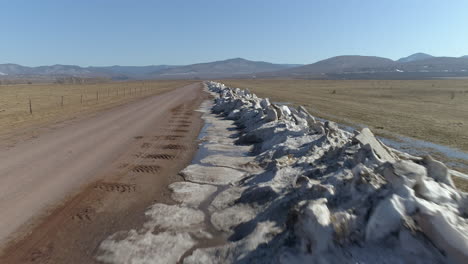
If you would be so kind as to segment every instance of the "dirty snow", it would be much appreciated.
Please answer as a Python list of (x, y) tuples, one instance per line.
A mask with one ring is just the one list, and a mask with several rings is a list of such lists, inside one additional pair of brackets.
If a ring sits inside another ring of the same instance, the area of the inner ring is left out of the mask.
[[(108, 238), (101, 245), (97, 259), (110, 263), (369, 263), (465, 263), (468, 258), (468, 195), (455, 189), (451, 176), (465, 175), (447, 169), (444, 164), (429, 157), (418, 157), (397, 151), (383, 144), (367, 129), (351, 133), (338, 128), (337, 124), (317, 120), (304, 109), (272, 103), (246, 90), (229, 88), (219, 83), (207, 82), (206, 87), (215, 97), (214, 102), (205, 102), (202, 107), (205, 111), (203, 118), (207, 125), (199, 152), (204, 154), (181, 172), (186, 181), (169, 185), (173, 198), (179, 205), (155, 205), (147, 210), (148, 221), (139, 231), (120, 232)], [(217, 236), (226, 238), (211, 244)]]

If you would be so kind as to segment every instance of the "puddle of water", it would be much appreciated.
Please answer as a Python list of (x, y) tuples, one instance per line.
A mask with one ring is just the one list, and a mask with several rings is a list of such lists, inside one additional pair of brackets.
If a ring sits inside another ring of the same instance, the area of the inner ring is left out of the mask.
[(291, 105), (291, 103), (289, 102), (272, 102), (273, 104), (280, 105)]
[(203, 137), (204, 139), (207, 135), (207, 129), (213, 125), (205, 120), (204, 126), (203, 126), (197, 139), (200, 143), (201, 142), (198, 147), (198, 149), (193, 158), (191, 162), (191, 164), (200, 164), (201, 160), (204, 158), (209, 155), (208, 150), (206, 147), (206, 142), (203, 141)]
[[(432, 153), (436, 153), (441, 154), (446, 157), (450, 159), (459, 159), (464, 160), (468, 162), (468, 153), (464, 152), (460, 150), (449, 147), (426, 141), (403, 136), (399, 135), (393, 135), (398, 139), (395, 140), (379, 136), (377, 138), (387, 145), (398, 150), (408, 153), (412, 155), (420, 156), (427, 155)], [(337, 125), (344, 130), (352, 133), (357, 130), (367, 127), (361, 124), (356, 124), (355, 126), (351, 126), (340, 124)], [(318, 121), (324, 122), (329, 121), (320, 117), (315, 117)], [(468, 167), (468, 165), (464, 166)]]
[[(398, 150), (415, 156), (434, 155), (434, 154), (443, 156), (447, 159), (446, 164), (451, 167), (455, 167), (468, 169), (468, 153), (464, 152), (460, 150), (449, 147), (426, 141), (403, 136), (399, 135), (394, 135), (396, 138), (396, 140), (380, 136), (375, 136), (385, 144), (390, 147)], [(353, 126), (338, 124), (339, 128), (351, 133), (355, 131), (367, 127), (361, 124), (357, 124)], [(322, 122), (328, 121), (328, 120), (321, 118), (316, 117), (316, 119)], [(461, 162), (455, 160), (461, 160)]]
[(413, 147), (421, 149), (423, 148), (432, 150), (441, 153), (447, 157), (451, 158), (460, 159), (468, 161), (468, 153), (452, 148), (425, 141), (406, 137), (402, 136), (396, 136), (400, 142), (393, 140), (382, 138), (383, 142), (391, 146), (393, 145), (406, 150), (407, 152), (411, 151), (412, 146)]

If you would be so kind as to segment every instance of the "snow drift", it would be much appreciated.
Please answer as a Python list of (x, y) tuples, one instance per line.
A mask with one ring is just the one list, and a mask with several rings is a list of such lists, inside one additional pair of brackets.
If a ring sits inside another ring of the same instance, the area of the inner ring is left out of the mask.
[[(259, 98), (248, 90), (234, 89), (219, 83), (207, 82), (206, 86), (215, 97), (211, 113), (205, 113), (204, 118), (210, 125), (206, 132), (205, 149), (208, 154), (198, 163), (189, 166), (181, 172), (187, 182), (171, 184), (173, 199), (181, 204), (169, 206), (155, 205), (147, 212), (153, 220), (138, 232), (130, 231), (125, 240), (107, 239), (100, 248), (105, 251), (99, 260), (119, 263), (116, 257), (149, 250), (132, 263), (157, 263), (158, 255), (165, 254), (162, 259), (187, 263), (466, 263), (468, 259), (468, 195), (455, 189), (450, 170), (442, 163), (430, 157), (416, 157), (387, 147), (375, 137), (369, 129), (351, 133), (341, 130), (335, 123), (318, 121), (302, 107), (295, 108), (272, 103), (267, 99)], [(162, 241), (165, 234), (174, 246), (177, 256), (167, 257), (168, 251), (155, 248), (151, 241)], [(200, 239), (213, 239), (213, 230), (226, 235), (226, 240), (213, 246), (196, 245)], [(169, 212), (174, 218), (159, 216)], [(152, 234), (155, 227), (164, 232)], [(237, 128), (236, 132), (228, 126), (233, 123)]]
[[(274, 222), (274, 232), (263, 227), (263, 236), (272, 237), (265, 253), (273, 261), (289, 263), (308, 261), (320, 263), (427, 263), (466, 262), (468, 258), (468, 195), (455, 189), (448, 167), (428, 156), (421, 158), (408, 155), (385, 146), (367, 129), (351, 134), (340, 129), (333, 122), (319, 122), (304, 109), (270, 103), (268, 99), (260, 99), (247, 90), (233, 89), (218, 83), (210, 82), (208, 88), (219, 95), (212, 110), (234, 120), (242, 130), (238, 143), (253, 144), (257, 162), (268, 169), (243, 181), (239, 186), (247, 188), (233, 204), (246, 204), (255, 210), (257, 218), (249, 223), (254, 230), (267, 222)], [(250, 238), (247, 236), (236, 243)]]

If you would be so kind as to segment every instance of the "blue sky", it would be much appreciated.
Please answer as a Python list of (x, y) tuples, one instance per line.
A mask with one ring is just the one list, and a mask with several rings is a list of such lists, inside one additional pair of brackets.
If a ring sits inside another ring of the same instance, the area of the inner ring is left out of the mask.
[(420, 51), (439, 56), (455, 56), (468, 55), (468, 1), (464, 0), (325, 0), (321, 1), (305, 0), (157, 0), (150, 1), (138, 0), (0, 0), (0, 63), (17, 63), (30, 66), (58, 64), (74, 64), (83, 66), (174, 64), (185, 64), (218, 60), (237, 57), (281, 63), (310, 63), (336, 55), (373, 55), (396, 59)]

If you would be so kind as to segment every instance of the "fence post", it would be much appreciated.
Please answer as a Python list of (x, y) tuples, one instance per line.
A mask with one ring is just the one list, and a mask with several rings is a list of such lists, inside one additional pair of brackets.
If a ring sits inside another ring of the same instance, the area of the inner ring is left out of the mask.
[(32, 105), (30, 97), (29, 100), (29, 109), (31, 116), (33, 112), (32, 111)]

